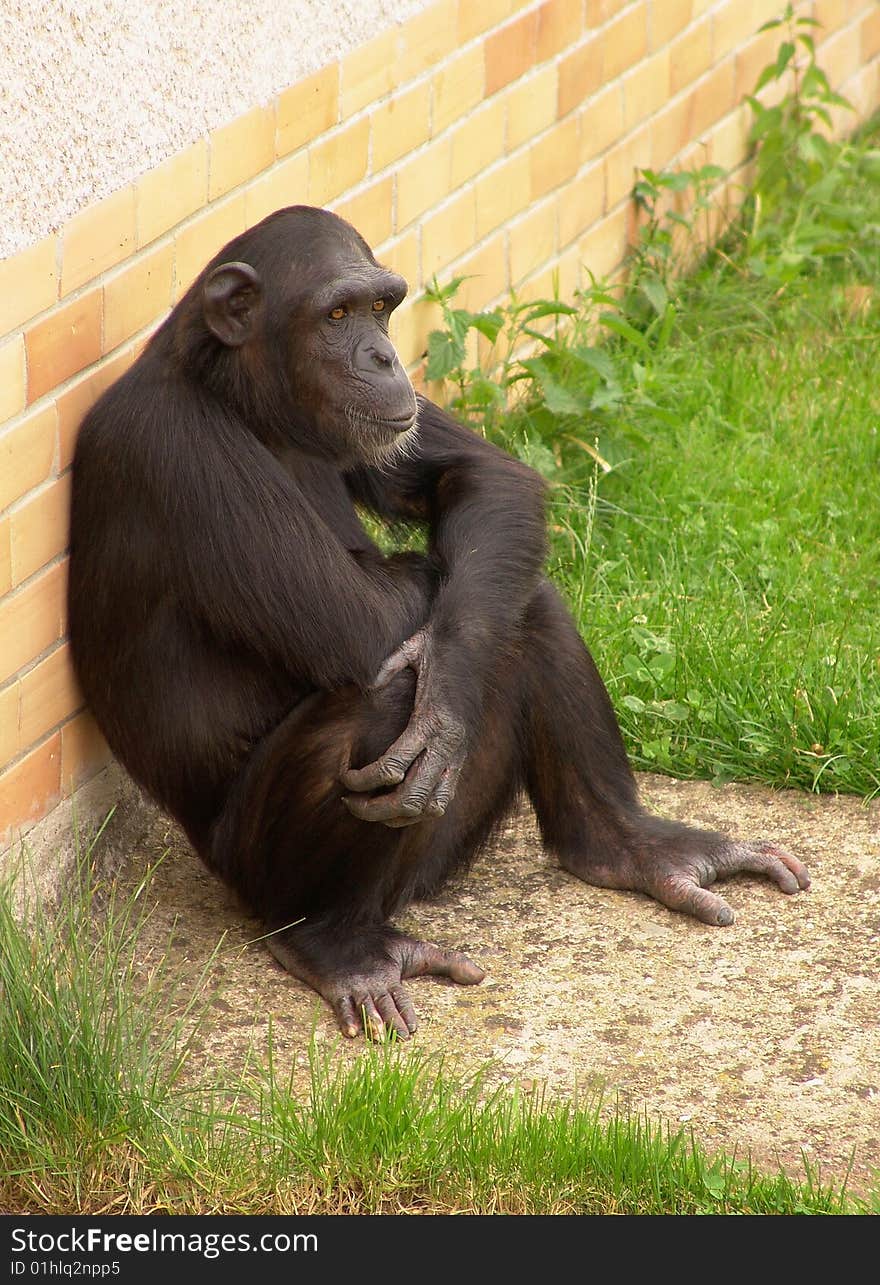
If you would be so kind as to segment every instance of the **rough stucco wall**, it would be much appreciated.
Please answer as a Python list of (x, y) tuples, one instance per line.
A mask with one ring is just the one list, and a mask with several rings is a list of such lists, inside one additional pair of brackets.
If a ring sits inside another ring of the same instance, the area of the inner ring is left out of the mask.
[(122, 187), (212, 129), (231, 120), (388, 27), (428, 7), (429, 0), (137, 0), (5, 0), (0, 7), (0, 260), (52, 233), (76, 212)]

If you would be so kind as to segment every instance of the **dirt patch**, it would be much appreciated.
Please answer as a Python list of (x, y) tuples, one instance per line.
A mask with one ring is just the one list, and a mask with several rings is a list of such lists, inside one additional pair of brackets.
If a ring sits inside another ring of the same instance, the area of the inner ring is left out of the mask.
[[(414, 907), (400, 923), (417, 934), (464, 950), (489, 971), (483, 985), (465, 989), (426, 979), (411, 986), (422, 1024), (416, 1038), (425, 1049), (452, 1050), (468, 1065), (495, 1060), (494, 1078), (542, 1081), (557, 1096), (601, 1089), (608, 1100), (689, 1128), (707, 1148), (748, 1153), (761, 1165), (803, 1175), (802, 1155), (826, 1179), (842, 1179), (851, 1166), (850, 1189), (865, 1191), (880, 1168), (880, 977), (880, 804), (736, 786), (721, 788), (648, 777), (641, 782), (646, 802), (667, 815), (747, 836), (775, 838), (809, 863), (813, 891), (788, 898), (764, 881), (740, 877), (726, 884), (725, 895), (738, 914), (732, 928), (714, 929), (670, 913), (647, 898), (588, 887), (560, 871), (543, 852), (530, 811), (516, 816), (464, 882), (433, 904)], [(164, 953), (173, 930), (173, 955), (183, 976), (195, 980), (224, 932), (218, 965), (223, 985), (213, 1001), (214, 1017), (197, 1045), (196, 1064), (238, 1068), (252, 1049), (264, 1051), (271, 1016), (276, 1064), (300, 1064), (314, 1026), (318, 1041), (334, 1043), (341, 1058), (358, 1057), (364, 1043), (342, 1041), (326, 1008), (275, 964), (261, 945), (248, 945), (262, 930), (197, 860), (178, 831), (130, 792), (111, 826), (104, 849), (125, 884), (168, 849), (150, 892), (156, 903), (142, 949)]]

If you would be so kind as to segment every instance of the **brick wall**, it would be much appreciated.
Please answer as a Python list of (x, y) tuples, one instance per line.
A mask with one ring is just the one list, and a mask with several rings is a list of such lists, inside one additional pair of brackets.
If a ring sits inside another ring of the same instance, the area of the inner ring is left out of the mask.
[[(636, 167), (664, 168), (697, 155), (732, 169), (743, 163), (749, 114), (740, 102), (778, 42), (778, 32), (756, 37), (757, 27), (782, 9), (780, 0), (439, 0), (426, 10), (227, 125), (101, 203), (82, 211), (56, 234), (0, 264), (0, 849), (102, 767), (110, 757), (72, 679), (65, 633), (64, 605), (70, 464), (78, 423), (95, 398), (136, 356), (147, 336), (219, 246), (281, 205), (303, 202), (330, 206), (357, 225), (382, 259), (410, 281), (411, 297), (397, 314), (396, 337), (402, 357), (415, 370), (437, 316), (418, 297), (430, 275), (472, 274), (461, 296), (470, 307), (484, 306), (517, 290), (551, 293), (555, 274), (567, 299), (589, 270), (601, 277), (620, 265), (632, 224), (630, 194)], [(880, 8), (874, 0), (816, 0), (798, 7), (821, 21), (819, 63), (865, 118), (880, 103)]]

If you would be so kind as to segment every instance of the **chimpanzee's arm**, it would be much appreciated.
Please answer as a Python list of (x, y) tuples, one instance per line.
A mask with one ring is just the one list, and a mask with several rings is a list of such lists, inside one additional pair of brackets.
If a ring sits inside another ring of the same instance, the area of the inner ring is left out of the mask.
[(342, 778), (347, 787), (360, 793), (398, 784), (400, 788), (377, 798), (354, 798), (347, 802), (356, 815), (396, 825), (445, 811), (481, 713), (485, 682), (497, 662), (498, 648), (516, 628), (540, 580), (546, 549), (544, 483), (534, 471), (458, 424), (431, 403), (421, 399), (418, 446), (411, 455), (387, 470), (359, 469), (346, 476), (353, 497), (387, 518), (423, 518), (428, 524), (430, 550), (441, 568), (441, 584), (427, 625), (389, 657), (376, 679), (379, 686), (407, 664), (418, 672), (415, 708), (407, 730), (381, 759)]

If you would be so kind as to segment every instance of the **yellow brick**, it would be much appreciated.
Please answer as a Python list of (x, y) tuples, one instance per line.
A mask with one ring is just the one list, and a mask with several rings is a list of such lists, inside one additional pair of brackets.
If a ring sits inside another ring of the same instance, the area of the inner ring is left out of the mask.
[(581, 239), (587, 231), (600, 220), (605, 210), (605, 170), (602, 161), (597, 161), (558, 193), (558, 225), (560, 246), (565, 247)]
[(477, 236), (481, 238), (518, 213), (528, 208), (531, 200), (531, 158), (527, 152), (510, 159), (494, 169), (492, 173), (479, 180), (476, 187), (477, 207)]
[(751, 24), (748, 6), (733, 0), (727, 0), (727, 3), (712, 13), (710, 17), (711, 29), (711, 62), (716, 63), (734, 50), (744, 45), (754, 34), (759, 24)]
[(691, 21), (693, 5), (691, 0), (655, 0), (651, 5), (648, 20), (650, 40), (650, 48), (655, 51), (664, 47)]
[(603, 81), (602, 68), (602, 38), (598, 35), (592, 35), (583, 43), (575, 48), (559, 62), (559, 84), (558, 113), (560, 117), (566, 115), (600, 88)]
[(246, 225), (250, 228), (278, 209), (306, 202), (308, 195), (309, 158), (307, 152), (303, 151), (287, 157), (245, 188), (245, 211)]
[(509, 232), (509, 245), (511, 285), (515, 288), (527, 277), (546, 264), (554, 255), (556, 248), (556, 201), (550, 197), (531, 209), (528, 214), (511, 225)]
[(449, 264), (472, 247), (475, 239), (476, 203), (474, 189), (467, 189), (439, 211), (426, 218), (422, 226), (422, 270), (426, 281), (434, 274), (443, 272)]
[(57, 399), (58, 442), (59, 470), (67, 469), (72, 461), (76, 438), (82, 419), (101, 393), (126, 370), (133, 360), (138, 349), (136, 340), (117, 352), (112, 358), (74, 384)]
[(750, 114), (747, 106), (741, 106), (717, 125), (710, 136), (710, 160), (730, 172), (738, 167), (746, 157), (748, 149), (748, 134), (750, 126)]
[(403, 161), (397, 171), (397, 229), (402, 229), (445, 198), (451, 190), (450, 174), (451, 170), (452, 142), (447, 138), (430, 145), (416, 156)]
[(0, 848), (14, 841), (17, 831), (45, 815), (60, 799), (61, 735), (57, 733), (40, 746), (0, 774)]
[(480, 4), (466, 0), (460, 6), (458, 22), (458, 36), (460, 45), (464, 45), (472, 39), (500, 25), (513, 11), (513, 0), (481, 0)]
[(135, 187), (129, 186), (76, 215), (67, 225), (63, 233), (62, 250), (61, 295), (64, 296), (125, 259), (135, 249)]
[(606, 81), (612, 80), (630, 68), (644, 56), (647, 50), (647, 7), (642, 3), (636, 3), (609, 24), (602, 32), (603, 52), (603, 74)]
[(110, 352), (136, 332), (158, 319), (169, 309), (172, 299), (174, 264), (174, 248), (170, 242), (153, 250), (104, 283), (104, 353)]
[(22, 588), (0, 601), (0, 685), (26, 664), (33, 660), (60, 638), (62, 633), (66, 586), (66, 562), (51, 568)]
[(531, 175), (530, 180), (532, 199), (536, 199), (571, 179), (578, 169), (580, 161), (579, 121), (577, 116), (570, 116), (558, 124), (532, 146), (529, 152)]
[(279, 95), (277, 106), (275, 150), (278, 157), (283, 157), (335, 126), (339, 119), (339, 63), (335, 63), (301, 80)]
[(543, 62), (553, 57), (577, 41), (583, 30), (581, 6), (571, 0), (548, 0), (539, 8), (537, 17), (536, 56), (538, 63)]
[(432, 133), (436, 136), (456, 120), (472, 111), (482, 102), (484, 94), (484, 60), (482, 46), (476, 45), (442, 65), (432, 79), (433, 98)]
[(84, 711), (61, 728), (61, 789), (66, 796), (98, 772), (110, 762), (112, 755), (92, 716), (88, 711)]
[[(0, 598), (8, 592), (12, 584), (12, 567), (10, 533), (11, 522), (9, 517), (2, 517), (0, 521)], [(0, 754), (0, 765), (4, 760)]]
[(712, 65), (712, 41), (711, 20), (707, 17), (692, 27), (672, 44), (670, 50), (670, 63), (668, 77), (668, 91), (674, 94), (694, 83)]
[(396, 83), (395, 75), (397, 34), (393, 28), (384, 32), (350, 53), (342, 60), (341, 69), (340, 117), (344, 122), (364, 107), (380, 99), (390, 92)]
[(0, 511), (44, 480), (50, 472), (55, 454), (57, 412), (53, 404), (24, 419), (14, 427), (0, 433)]
[[(587, 26), (599, 26), (606, 22), (627, 5), (631, 4), (634, 0), (587, 0), (586, 11)], [(642, 0), (636, 0), (638, 7), (643, 7)]]
[[(854, 25), (839, 32), (826, 41), (822, 49), (821, 64), (833, 86), (840, 86), (857, 71), (861, 63), (861, 38), (860, 27)], [(852, 125), (852, 113), (847, 116)]]
[(396, 83), (404, 83), (437, 66), (445, 56), (459, 47), (458, 26), (458, 0), (435, 0), (425, 10), (411, 18), (399, 29), (396, 52), (395, 75)]
[(245, 230), (245, 194), (239, 193), (209, 208), (175, 234), (176, 276), (175, 298), (179, 300), (203, 268), (224, 244)]
[[(850, 18), (854, 11), (853, 0), (814, 0), (812, 16), (820, 23), (823, 31), (816, 30), (816, 34), (826, 36), (832, 33)], [(765, 15), (769, 17), (774, 16), (780, 6), (777, 6), (773, 14)]]
[(31, 403), (98, 359), (101, 353), (102, 307), (102, 290), (98, 288), (60, 307), (29, 329), (25, 335), (28, 375), (28, 402)]
[(608, 153), (605, 159), (606, 173), (606, 196), (607, 208), (612, 211), (619, 202), (629, 199), (638, 176), (636, 171), (652, 166), (651, 129), (650, 123), (641, 130), (615, 145)]
[(611, 85), (588, 103), (579, 111), (581, 150), (581, 164), (589, 161), (603, 152), (622, 136), (623, 130), (623, 102), (622, 91), (619, 85)]
[(0, 263), (0, 337), (22, 325), (56, 302), (58, 295), (58, 285), (56, 264), (57, 238), (53, 236), (45, 239)]
[(31, 499), (16, 508), (10, 516), (10, 535), (13, 585), (18, 585), (60, 554), (68, 545), (70, 511), (70, 472), (49, 484)]
[(553, 124), (557, 115), (558, 83), (558, 67), (554, 64), (549, 64), (524, 81), (511, 87), (505, 96), (507, 111), (506, 149), (512, 151), (522, 144), (535, 137)]
[(201, 139), (185, 150), (142, 176), (136, 184), (137, 230), (137, 244), (140, 249), (159, 237), (205, 205), (207, 198), (208, 152), (206, 140)]
[[(403, 277), (407, 284), (409, 294), (417, 293), (422, 287), (420, 265), (420, 241), (418, 232), (414, 230), (372, 247), (378, 261)], [(395, 312), (391, 325), (392, 339), (395, 333), (397, 313)]]
[(19, 725), (19, 682), (15, 680), (0, 691), (0, 771), (7, 766), (12, 759), (16, 757), (20, 750)]
[(395, 312), (394, 325), (394, 340), (399, 359), (412, 378), (412, 368), (415, 363), (422, 361), (426, 351), (429, 331), (437, 326), (436, 319), (431, 319), (428, 315), (428, 308), (423, 299), (416, 298), (406, 302)]
[(866, 64), (880, 53), (880, 8), (875, 8), (864, 17), (860, 27), (861, 61)]
[(580, 243), (580, 252), (585, 267), (598, 279), (606, 279), (613, 276), (623, 261), (627, 251), (627, 212), (625, 208), (614, 211), (587, 233)]
[(310, 149), (309, 202), (321, 207), (360, 181), (367, 172), (370, 132), (370, 121), (365, 118), (312, 145)]
[(776, 51), (780, 40), (779, 30), (770, 30), (755, 37), (736, 50), (735, 62), (735, 83), (734, 92), (737, 103), (745, 94), (753, 92), (758, 77), (765, 65), (775, 60)]
[(485, 77), (486, 92), (489, 96), (524, 74), (534, 65), (537, 49), (537, 11), (530, 11), (487, 37), (485, 41)]
[(732, 60), (728, 60), (717, 67), (699, 82), (690, 96), (689, 137), (698, 140), (706, 130), (730, 111), (739, 100), (734, 94), (734, 65)]
[(628, 131), (635, 128), (651, 117), (670, 99), (670, 55), (668, 50), (662, 50), (641, 63), (623, 78), (624, 106), (624, 128)]
[(371, 184), (368, 188), (354, 196), (333, 204), (333, 211), (352, 224), (360, 233), (372, 248), (389, 238), (392, 233), (393, 193), (394, 179), (390, 176)]
[(451, 190), (455, 191), (470, 178), (484, 170), (504, 154), (505, 105), (502, 99), (495, 99), (473, 114), (451, 133), (452, 156), (451, 163)]
[(266, 169), (274, 160), (275, 138), (275, 122), (274, 107), (268, 106), (255, 108), (233, 121), (213, 131), (210, 136), (208, 197), (211, 202)]
[(691, 104), (687, 98), (680, 98), (652, 117), (651, 126), (653, 167), (664, 168), (682, 149), (690, 139)]
[(430, 126), (430, 108), (431, 90), (429, 82), (425, 81), (411, 89), (396, 93), (389, 101), (376, 108), (371, 115), (372, 137), (372, 171), (376, 173), (413, 151), (428, 138)]
[(20, 743), (24, 747), (35, 743), (82, 706), (83, 699), (73, 674), (69, 646), (65, 642), (20, 679)]
[(486, 308), (497, 299), (508, 295), (511, 283), (508, 268), (508, 258), (506, 236), (503, 230), (498, 232), (478, 249), (457, 264), (455, 273), (465, 277), (456, 297), (457, 304), (474, 311)]
[(22, 335), (18, 334), (0, 345), (0, 423), (18, 414), (24, 409), (26, 402), (25, 345)]

